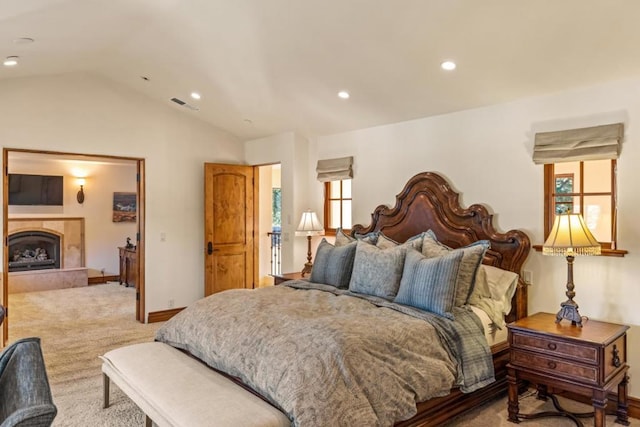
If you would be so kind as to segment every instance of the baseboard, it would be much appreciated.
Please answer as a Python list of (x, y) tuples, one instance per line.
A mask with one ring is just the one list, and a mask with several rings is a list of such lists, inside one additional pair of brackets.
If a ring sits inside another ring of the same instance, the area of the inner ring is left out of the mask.
[(165, 310), (158, 311), (154, 312), (149, 312), (148, 317), (148, 323), (152, 323), (164, 321), (168, 320), (181, 311), (186, 307), (179, 307), (181, 308), (176, 308)]
[(633, 418), (640, 419), (640, 399), (632, 397), (628, 398), (628, 400), (629, 405), (628, 410), (629, 416)]
[(119, 281), (119, 275), (105, 276), (100, 275), (102, 276), (98, 276), (90, 277), (88, 279), (88, 283), (89, 285), (102, 284), (106, 283), (110, 281), (116, 282)]

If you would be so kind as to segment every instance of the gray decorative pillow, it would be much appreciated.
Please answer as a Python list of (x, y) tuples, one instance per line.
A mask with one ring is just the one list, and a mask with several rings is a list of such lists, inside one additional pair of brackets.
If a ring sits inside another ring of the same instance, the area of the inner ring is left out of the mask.
[(338, 228), (336, 231), (335, 243), (335, 247), (344, 246), (354, 241), (356, 239), (348, 235), (344, 232), (342, 228)]
[(381, 232), (378, 236), (376, 243), (376, 246), (381, 249), (386, 249), (398, 246), (400, 244), (382, 233)]
[(329, 243), (323, 238), (318, 247), (313, 266), (310, 279), (311, 282), (327, 284), (340, 288), (348, 288), (352, 272), (356, 247), (356, 241), (341, 247), (335, 247)]
[(407, 246), (401, 245), (385, 249), (381, 249), (375, 246), (358, 240), (351, 279), (349, 285), (349, 290), (353, 292), (382, 297), (385, 298), (394, 298), (399, 288)]
[(455, 306), (462, 306), (466, 304), (475, 284), (476, 272), (483, 259), (484, 255), (490, 244), (488, 240), (481, 240), (461, 248), (453, 249), (439, 242), (432, 230), (428, 230), (424, 235), (422, 247), (422, 254), (428, 258), (438, 257), (446, 254), (452, 251), (462, 251), (463, 255), (456, 283), (456, 291)]
[(453, 251), (441, 257), (427, 258), (414, 249), (409, 249), (406, 256), (404, 268), (399, 290), (394, 302), (411, 306), (453, 319), (452, 311), (456, 292), (455, 286), (463, 255), (463, 251)]
[(355, 238), (345, 233), (342, 228), (337, 228), (336, 233), (335, 246), (343, 246), (357, 240), (361, 240), (371, 244), (376, 244), (378, 237), (379, 232), (371, 232), (363, 235), (361, 234), (356, 234)]
[[(376, 246), (382, 249), (393, 247), (400, 245), (401, 244), (383, 234), (383, 232), (380, 232), (377, 239)], [(404, 244), (409, 245), (419, 251), (421, 251), (423, 238), (426, 232), (424, 232), (409, 238)]]

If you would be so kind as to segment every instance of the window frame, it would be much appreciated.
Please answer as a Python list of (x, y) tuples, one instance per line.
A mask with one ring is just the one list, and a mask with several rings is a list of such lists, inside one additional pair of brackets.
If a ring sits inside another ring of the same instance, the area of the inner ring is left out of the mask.
[[(573, 193), (566, 193), (567, 196), (576, 197), (579, 199), (580, 212), (584, 215), (584, 196), (611, 196), (611, 201), (612, 222), (611, 229), (611, 242), (600, 242), (602, 246), (602, 255), (609, 256), (624, 256), (628, 251), (616, 248), (618, 242), (617, 231), (617, 210), (616, 206), (617, 194), (617, 163), (616, 159), (611, 159), (611, 192), (584, 192), (584, 161), (579, 161), (580, 184), (579, 189), (573, 188)], [(549, 235), (555, 219), (555, 198), (557, 195), (555, 191), (556, 176), (563, 176), (568, 174), (555, 174), (555, 163), (549, 164), (544, 164), (544, 236), (545, 242)], [(536, 250), (542, 250), (542, 245), (535, 245)]]
[[(340, 201), (339, 205), (340, 207), (340, 227), (342, 227), (343, 213), (343, 202), (346, 200), (350, 200), (353, 207), (353, 197), (345, 198), (343, 196), (343, 179), (339, 179), (341, 180), (328, 181), (324, 183), (324, 195), (325, 193), (324, 202), (324, 221), (325, 235), (335, 235), (337, 231), (337, 228), (333, 228), (329, 226), (329, 220), (331, 217), (331, 210), (330, 206), (332, 201)], [(339, 198), (331, 198), (330, 195), (331, 195), (330, 188), (331, 184), (336, 182), (340, 182), (340, 193)], [(347, 229), (343, 228), (343, 231), (348, 234), (351, 229)]]

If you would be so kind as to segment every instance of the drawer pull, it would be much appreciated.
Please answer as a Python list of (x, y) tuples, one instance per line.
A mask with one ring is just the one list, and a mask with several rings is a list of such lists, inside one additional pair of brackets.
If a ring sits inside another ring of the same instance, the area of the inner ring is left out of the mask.
[(548, 367), (551, 369), (556, 369), (557, 366), (555, 362), (551, 361), (548, 362)]
[(554, 343), (550, 343), (549, 342), (548, 347), (551, 350), (555, 350), (557, 349), (557, 345)]
[(619, 353), (619, 349), (618, 349), (616, 344), (614, 344), (613, 347), (613, 360), (612, 360), (614, 367), (618, 368), (619, 366), (620, 368), (621, 364)]

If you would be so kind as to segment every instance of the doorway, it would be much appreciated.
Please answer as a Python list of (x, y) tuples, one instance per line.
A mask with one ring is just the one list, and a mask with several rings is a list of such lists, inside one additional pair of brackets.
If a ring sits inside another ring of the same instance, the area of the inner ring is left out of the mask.
[(283, 248), (282, 243), (282, 196), (281, 173), (281, 163), (258, 166), (260, 181), (259, 190), (259, 237), (258, 287), (273, 285), (273, 275), (278, 275), (282, 273)]
[[(144, 258), (144, 226), (145, 210), (144, 159), (138, 158), (4, 148), (3, 153), (4, 172), (3, 177), (3, 246), (2, 305), (10, 308), (9, 250), (7, 246), (8, 236), (15, 226), (8, 224), (25, 219), (38, 219), (42, 225), (35, 227), (44, 229), (53, 228), (55, 233), (63, 234), (60, 227), (52, 226), (50, 219), (57, 218), (62, 220), (81, 219), (83, 223), (88, 222), (86, 230), (90, 243), (87, 247), (91, 253), (85, 257), (86, 250), (78, 249), (83, 243), (73, 246), (66, 258), (60, 258), (71, 267), (79, 256), (83, 268), (89, 267), (108, 275), (118, 273), (118, 247), (127, 245), (126, 237), (135, 245), (137, 258), (136, 269), (136, 319), (144, 324), (145, 305)], [(18, 192), (26, 191), (26, 184), (19, 187), (17, 180), (10, 185), (9, 175), (62, 176), (64, 200), (47, 200), (37, 201), (37, 206), (22, 203), (15, 197)], [(115, 200), (118, 195), (124, 201), (128, 196), (132, 202), (127, 207), (127, 215), (116, 215)], [(3, 325), (2, 342), (7, 343), (10, 315)], [(85, 227), (81, 227), (81, 241), (84, 241)], [(116, 236), (120, 238), (116, 242), (112, 241)]]

